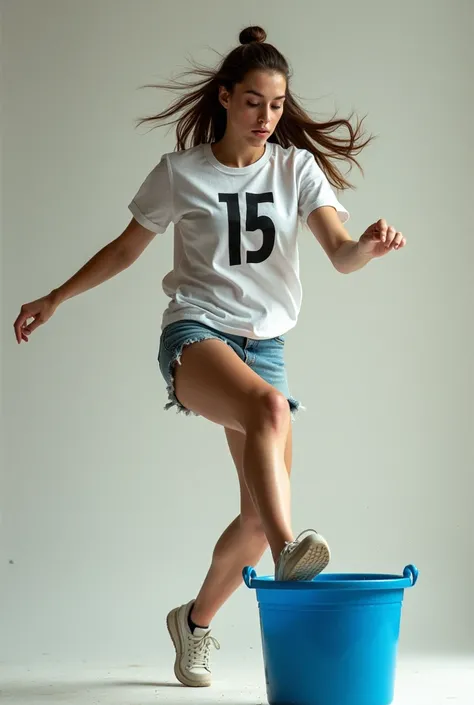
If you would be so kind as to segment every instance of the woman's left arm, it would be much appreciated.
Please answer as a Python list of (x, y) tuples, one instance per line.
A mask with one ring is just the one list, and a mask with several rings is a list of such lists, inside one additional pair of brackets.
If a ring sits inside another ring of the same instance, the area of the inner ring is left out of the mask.
[(369, 226), (357, 242), (352, 239), (341, 222), (335, 209), (331, 206), (322, 206), (311, 212), (307, 220), (307, 225), (323, 248), (336, 270), (345, 274), (359, 270), (371, 260), (385, 255), (394, 250), (398, 250), (406, 245), (406, 239), (401, 232), (397, 231), (393, 226), (389, 226), (385, 220), (381, 219)]

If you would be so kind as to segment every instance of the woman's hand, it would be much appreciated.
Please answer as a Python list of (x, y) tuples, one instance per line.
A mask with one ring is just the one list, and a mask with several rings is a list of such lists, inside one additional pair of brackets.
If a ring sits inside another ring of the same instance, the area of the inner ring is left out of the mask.
[(401, 232), (397, 231), (393, 226), (389, 226), (385, 219), (380, 219), (369, 227), (359, 239), (358, 245), (360, 252), (373, 258), (384, 256), (393, 250), (398, 250), (406, 245), (406, 239)]
[[(28, 336), (39, 326), (49, 320), (55, 311), (58, 305), (53, 293), (29, 303), (23, 305), (17, 318), (14, 324), (14, 329), (17, 342), (19, 344), (23, 341), (28, 343)], [(31, 319), (33, 319), (30, 324), (27, 322)]]

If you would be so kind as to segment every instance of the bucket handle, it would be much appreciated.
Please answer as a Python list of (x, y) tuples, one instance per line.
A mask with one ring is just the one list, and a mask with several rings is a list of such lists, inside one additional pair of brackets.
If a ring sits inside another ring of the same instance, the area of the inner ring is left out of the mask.
[(245, 583), (248, 588), (251, 588), (251, 583), (253, 579), (257, 577), (257, 574), (254, 568), (250, 566), (246, 566), (243, 570), (242, 574)]
[(418, 577), (418, 569), (412, 564), (408, 564), (404, 569), (403, 573), (403, 577), (407, 578), (411, 580), (411, 586), (414, 586), (416, 584)]

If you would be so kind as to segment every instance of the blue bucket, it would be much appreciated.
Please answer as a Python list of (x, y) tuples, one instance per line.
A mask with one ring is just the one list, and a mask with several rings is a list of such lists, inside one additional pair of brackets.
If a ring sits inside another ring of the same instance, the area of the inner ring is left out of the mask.
[(256, 589), (259, 611), (267, 694), (270, 705), (389, 705), (393, 699), (402, 603), (405, 589), (414, 586), (418, 577), (418, 571), (414, 565), (406, 565), (402, 575), (380, 574), (320, 574), (313, 581), (289, 582), (278, 582), (271, 576), (259, 577), (251, 566), (243, 570), (244, 581), (249, 588)]

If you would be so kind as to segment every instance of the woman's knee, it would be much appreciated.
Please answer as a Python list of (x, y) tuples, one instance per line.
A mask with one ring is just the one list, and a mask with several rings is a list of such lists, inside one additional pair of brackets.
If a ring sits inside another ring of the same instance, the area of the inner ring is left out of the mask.
[(260, 430), (264, 428), (270, 428), (276, 432), (280, 432), (286, 429), (291, 420), (291, 416), (288, 401), (284, 395), (276, 389), (272, 388), (262, 393), (251, 395), (247, 401), (243, 421), (244, 429), (246, 433), (250, 430)]

